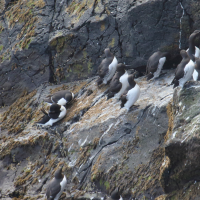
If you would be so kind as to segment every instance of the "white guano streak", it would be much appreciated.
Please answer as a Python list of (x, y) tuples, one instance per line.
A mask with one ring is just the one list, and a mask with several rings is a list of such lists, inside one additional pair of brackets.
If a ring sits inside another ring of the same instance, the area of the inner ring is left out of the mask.
[(179, 44), (179, 49), (181, 49), (181, 44), (182, 30), (182, 18), (184, 17), (185, 11), (183, 6), (181, 2), (180, 1), (180, 5), (182, 9), (183, 10), (182, 15), (180, 19), (180, 30), (179, 35), (180, 33)]

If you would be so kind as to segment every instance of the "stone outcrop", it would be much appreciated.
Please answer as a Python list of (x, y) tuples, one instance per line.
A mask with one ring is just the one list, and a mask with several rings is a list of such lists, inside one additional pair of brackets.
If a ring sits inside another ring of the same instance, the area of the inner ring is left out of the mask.
[[(79, 0), (60, 1), (52, 0), (2, 0), (0, 4), (1, 15), (0, 26), (0, 105), (11, 105), (0, 108), (0, 198), (5, 200), (12, 199), (45, 199), (45, 193), (47, 184), (59, 166), (63, 166), (63, 170), (68, 180), (67, 188), (61, 199), (85, 199), (109, 197), (112, 191), (118, 187), (120, 193), (124, 199), (150, 199), (161, 200), (176, 199), (186, 200), (199, 198), (199, 130), (199, 83), (189, 82), (182, 90), (178, 88), (174, 90), (170, 84), (174, 74), (174, 68), (180, 62), (179, 48), (187, 49), (188, 45), (188, 37), (193, 30), (198, 29), (200, 21), (199, 17), (200, 3), (194, 0), (139, 0), (119, 1)], [(103, 58), (103, 50), (109, 46), (120, 62), (130, 64), (139, 71), (144, 72), (146, 63), (150, 55), (158, 49), (171, 52), (172, 58), (165, 66), (166, 74), (155, 80), (147, 82), (143, 76), (136, 79), (141, 89), (141, 95), (139, 99), (129, 112), (120, 107), (120, 102), (115, 99), (107, 99), (106, 94), (108, 86), (97, 87), (95, 74), (98, 66)], [(67, 107), (67, 114), (65, 118), (51, 127), (47, 128), (38, 127), (36, 123), (43, 115), (41, 108), (48, 110), (48, 105), (43, 102), (44, 98), (52, 92), (69, 88), (76, 96), (75, 100)], [(198, 38), (194, 43), (198, 46), (200, 42)]]
[[(29, 94), (25, 94), (5, 111), (1, 116), (1, 141), (0, 152), (1, 180), (0, 185), (2, 197), (6, 199), (10, 197), (23, 198), (36, 198), (44, 199), (44, 196), (47, 184), (58, 166), (62, 165), (68, 180), (67, 194), (66, 198), (84, 198), (95, 197), (95, 191), (101, 191), (99, 198), (110, 194), (117, 186), (122, 195), (125, 199), (130, 197), (140, 199), (144, 197), (153, 199), (165, 193), (159, 180), (160, 176), (160, 168), (164, 159), (165, 154), (164, 147), (165, 137), (168, 127), (167, 105), (171, 100), (173, 93), (172, 86), (169, 85), (173, 77), (174, 71), (172, 70), (158, 80), (152, 81), (148, 83), (143, 77), (136, 80), (140, 86), (141, 90), (141, 95), (138, 101), (129, 111), (120, 107), (120, 102), (116, 99), (111, 99), (107, 100), (106, 94), (107, 86), (97, 87), (96, 82), (97, 78), (92, 78), (59, 86), (49, 86), (46, 84)], [(37, 127), (35, 123), (42, 117), (41, 107), (49, 108), (43, 101), (48, 94), (63, 89), (68, 89), (74, 92), (76, 95), (75, 101), (68, 105), (66, 117), (55, 125), (49, 128), (45, 128)]]
[(173, 98), (172, 111), (171, 109), (174, 120), (173, 121), (173, 128), (171, 132), (170, 136), (166, 144), (165, 151), (167, 159), (166, 160), (166, 167), (163, 173), (164, 182), (163, 183), (164, 190), (169, 193), (173, 193), (168, 197), (176, 199), (199, 199), (199, 178), (200, 176), (199, 169), (199, 121), (200, 113), (198, 108), (199, 106), (199, 96), (200, 88), (199, 83), (192, 82), (187, 84), (184, 90), (175, 90)]
[(0, 105), (9, 105), (12, 103), (25, 92), (31, 92), (46, 81), (55, 82), (67, 82), (89, 77), (94, 75), (101, 60), (103, 55), (103, 51), (106, 47), (110, 47), (112, 52), (115, 54), (120, 62), (124, 62), (144, 72), (145, 68), (146, 62), (150, 55), (158, 49), (171, 52), (172, 56), (172, 60), (167, 67), (175, 67), (178, 62), (176, 59), (179, 54), (179, 48), (188, 48), (188, 38), (191, 32), (198, 28), (199, 20), (198, 15), (200, 4), (198, 1), (190, 0), (176, 0), (172, 1), (160, 0), (146, 1), (148, 0), (132, 0), (126, 1), (122, 0), (114, 1), (102, 0), (71, 0), (67, 1), (45, 0), (18, 0), (14, 1), (8, 0), (2, 0), (0, 6), (1, 13), (0, 30), (0, 92), (1, 96), (0, 101)]

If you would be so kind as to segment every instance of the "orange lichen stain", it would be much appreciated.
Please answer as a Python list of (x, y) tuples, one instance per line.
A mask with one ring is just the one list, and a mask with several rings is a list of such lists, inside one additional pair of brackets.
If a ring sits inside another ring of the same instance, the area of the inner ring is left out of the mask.
[(99, 166), (101, 162), (101, 160), (102, 154), (100, 154), (97, 160), (93, 166), (92, 165), (91, 174), (91, 181), (95, 180), (97, 176), (99, 176), (98, 172), (99, 174)]
[(165, 200), (167, 196), (168, 195), (162, 195), (156, 198), (154, 199), (157, 200)]
[(33, 102), (35, 100), (31, 98), (36, 94), (36, 90), (27, 95), (27, 93), (28, 92), (24, 91), (23, 95), (24, 96), (14, 102), (9, 108), (8, 111), (4, 113), (2, 117), (2, 121), (1, 128), (4, 129), (8, 129), (9, 131), (9, 133), (16, 133), (23, 130), (24, 128), (32, 118), (33, 115), (35, 111), (30, 108), (30, 106)]
[(159, 180), (162, 181), (163, 171), (164, 173), (165, 169), (169, 168), (170, 164), (170, 160), (168, 156), (167, 155), (164, 159), (163, 157), (162, 165), (160, 167), (160, 173)]
[(42, 8), (46, 5), (44, 1), (42, 0), (39, 0), (35, 1), (35, 6), (41, 8)]
[(106, 24), (102, 23), (100, 28), (102, 32), (103, 31), (105, 30), (105, 25)]
[(167, 105), (167, 114), (169, 119), (168, 122), (168, 129), (166, 134), (164, 138), (165, 138), (165, 142), (168, 140), (170, 135), (171, 135), (173, 128), (174, 124), (173, 123), (174, 119), (173, 110), (172, 102), (168, 102), (170, 103)]
[(53, 89), (50, 89), (50, 93), (52, 94), (58, 91), (63, 90), (68, 90), (74, 93), (74, 94), (80, 91), (80, 89), (84, 87), (87, 83), (86, 81), (81, 82), (81, 81), (75, 84), (71, 84), (71, 86), (67, 85), (64, 85), (63, 83), (63, 85)]
[(65, 121), (67, 122), (68, 121), (74, 117), (76, 115), (80, 113), (80, 111), (90, 107), (91, 104), (93, 99), (96, 97), (97, 91), (94, 91), (90, 96), (79, 99), (75, 99), (73, 103), (72, 107), (67, 110), (67, 115), (64, 120)]
[(92, 126), (96, 124), (102, 123), (107, 120), (111, 118), (115, 118), (121, 114), (125, 110), (121, 110), (120, 105), (118, 105), (114, 102), (112, 102), (116, 100), (111, 99), (107, 100), (106, 101), (106, 97), (104, 97), (100, 99), (98, 103), (97, 103), (93, 106), (86, 112), (82, 118), (81, 123), (74, 125), (78, 129), (84, 128), (85, 124), (87, 124), (87, 126)]

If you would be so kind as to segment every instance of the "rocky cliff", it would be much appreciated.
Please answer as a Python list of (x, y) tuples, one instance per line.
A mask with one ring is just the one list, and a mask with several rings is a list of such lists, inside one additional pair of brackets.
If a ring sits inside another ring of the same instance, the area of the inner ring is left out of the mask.
[(172, 53), (172, 62), (170, 66), (176, 65), (176, 61), (179, 54), (179, 48), (187, 48), (188, 44), (188, 37), (193, 30), (198, 29), (200, 2), (193, 0), (155, 0), (151, 1), (145, 0), (128, 0), (130, 1), (118, 0), (113, 1), (105, 0), (41, 0), (2, 0), (0, 4), (1, 15), (0, 24), (0, 92), (1, 96), (0, 101), (0, 105), (9, 105), (12, 103), (26, 91), (30, 92), (37, 88), (42, 83), (46, 81), (54, 83), (67, 82), (94, 76), (103, 56), (103, 51), (106, 47), (110, 47), (112, 51), (117, 57), (120, 62), (124, 62), (144, 71), (147, 60), (151, 54), (159, 49), (168, 51)]
[[(68, 83), (57, 86), (45, 83), (31, 93), (25, 94), (9, 107), (5, 107), (0, 110), (1, 117), (0, 174), (1, 178), (0, 182), (1, 194), (1, 199), (45, 199), (45, 193), (48, 181), (52, 178), (55, 171), (59, 166), (64, 166), (63, 170), (68, 180), (66, 192), (62, 195), (62, 199), (86, 199), (108, 197), (112, 191), (118, 187), (121, 195), (126, 199), (194, 199), (199, 197), (199, 170), (198, 161), (199, 113), (198, 109), (199, 101), (199, 83), (189, 82), (182, 91), (179, 87), (174, 92), (170, 83), (174, 75), (174, 70), (167, 70), (165, 75), (156, 80), (147, 82), (144, 77), (136, 79), (141, 89), (141, 96), (134, 106), (128, 111), (120, 107), (120, 102), (115, 99), (107, 100), (106, 93), (108, 86), (97, 87), (95, 77), (86, 80)], [(48, 109), (48, 105), (42, 100), (49, 94), (62, 89), (68, 89), (74, 92), (77, 97), (67, 108), (67, 114), (65, 118), (53, 126), (48, 128), (37, 127), (36, 123), (44, 114), (39, 110), (43, 107)]]
[[(57, 168), (62, 165), (68, 180), (68, 185), (61, 199), (85, 199), (109, 197), (111, 192), (118, 187), (120, 192), (124, 199), (154, 199), (158, 200), (177, 199), (198, 199), (200, 195), (199, 188), (199, 168), (198, 163), (199, 113), (198, 109), (199, 101), (199, 84), (191, 81), (182, 89), (174, 89), (170, 85), (174, 75), (174, 69), (179, 61), (179, 48), (188, 48), (188, 36), (194, 29), (198, 29), (200, 2), (188, 0), (123, 1), (75, 0), (70, 1), (42, 0), (25, 0), (11, 1), (0, 2), (1, 15), (0, 38), (1, 59), (0, 70), (0, 104), (5, 107), (0, 108), (1, 127), (0, 132), (0, 198), (5, 199), (45, 199), (46, 186)], [(120, 102), (115, 99), (107, 100), (106, 93), (108, 86), (97, 87), (95, 74), (98, 66), (103, 57), (103, 50), (109, 46), (120, 62), (124, 62), (144, 72), (147, 58), (158, 49), (170, 51), (172, 58), (166, 65), (166, 74), (155, 80), (148, 82), (142, 77), (136, 79), (141, 89), (141, 95), (139, 99), (129, 112), (120, 108)], [(75, 100), (67, 107), (67, 114), (65, 118), (53, 126), (48, 128), (37, 127), (36, 123), (43, 115), (40, 109), (44, 107), (48, 110), (48, 106), (43, 102), (44, 98), (51, 93), (64, 89), (70, 89), (76, 96)]]
[[(27, 95), (25, 94), (7, 109), (2, 115), (1, 150), (0, 149), (2, 177), (0, 184), (2, 197), (34, 198), (42, 198), (45, 192), (46, 184), (49, 180), (58, 166), (64, 165), (64, 172), (67, 176), (68, 180), (68, 184), (69, 196), (79, 197), (91, 192), (102, 191), (101, 197), (108, 195), (118, 186), (122, 195), (125, 199), (131, 196), (140, 199), (145, 196), (148, 198), (154, 198), (164, 193), (163, 188), (159, 180), (160, 176), (160, 168), (165, 157), (164, 143), (168, 128), (168, 119), (167, 112), (173, 93), (173, 89), (169, 84), (173, 77), (173, 69), (165, 76), (161, 77), (158, 81), (146, 82), (143, 78), (139, 78), (137, 81), (141, 88), (141, 97), (128, 113), (125, 109), (120, 109), (120, 102), (115, 99), (111, 99), (107, 100), (105, 93), (108, 87), (103, 85), (100, 89), (96, 85), (96, 78), (57, 86), (50, 86), (44, 85)], [(69, 89), (77, 94), (77, 98), (69, 106), (67, 110), (67, 115), (63, 120), (52, 127), (46, 129), (36, 126), (35, 122), (39, 120), (44, 114), (39, 110), (43, 106), (47, 108), (43, 100), (49, 93), (62, 89)]]

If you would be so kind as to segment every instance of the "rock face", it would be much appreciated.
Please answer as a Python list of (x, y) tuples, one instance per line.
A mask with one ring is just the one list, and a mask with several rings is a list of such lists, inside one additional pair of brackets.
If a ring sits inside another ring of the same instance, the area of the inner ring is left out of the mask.
[[(26, 92), (30, 92), (46, 81), (55, 82), (67, 82), (85, 78), (94, 75), (102, 59), (103, 51), (106, 47), (110, 47), (112, 52), (117, 56), (119, 62), (124, 62), (144, 71), (146, 63), (150, 55), (159, 49), (171, 52), (173, 58), (176, 58), (179, 52), (179, 48), (188, 48), (188, 37), (193, 30), (198, 29), (200, 3), (193, 0), (174, 1), (158, 0), (151, 1), (143, 0), (116, 1), (78, 0), (61, 1), (51, 0), (19, 0), (15, 1), (7, 0), (3, 0), (0, 5), (1, 14), (0, 29), (0, 91), (1, 96), (0, 101), (0, 105), (9, 105)], [(173, 59), (169, 66), (172, 67), (175, 61)]]
[[(67, 194), (66, 199), (72, 196), (76, 199), (80, 198), (85, 199), (96, 197), (94, 191), (102, 191), (98, 198), (108, 195), (118, 186), (120, 193), (125, 199), (132, 198), (142, 199), (143, 198), (154, 199), (159, 196), (165, 194), (160, 180), (160, 168), (164, 159), (165, 154), (164, 147), (165, 138), (168, 128), (167, 106), (171, 99), (173, 94), (173, 89), (169, 84), (173, 78), (174, 70), (169, 70), (166, 75), (157, 80), (152, 81), (148, 83), (143, 77), (136, 80), (141, 89), (141, 95), (139, 99), (129, 112), (125, 109), (120, 109), (120, 102), (116, 99), (111, 99), (107, 100), (106, 94), (107, 86), (97, 88), (96, 83), (97, 77), (77, 82), (66, 84), (59, 86), (50, 86), (44, 85), (26, 96), (26, 94), (9, 107), (1, 116), (2, 122), (1, 128), (0, 165), (0, 172), (1, 180), (0, 185), (2, 197), (9, 199), (8, 197), (44, 199), (45, 190), (48, 182), (57, 168), (63, 164), (63, 170), (67, 177), (68, 183), (67, 190), (72, 194)], [(44, 115), (40, 110), (41, 106), (47, 107), (43, 100), (50, 92), (54, 92), (63, 89), (68, 89), (74, 92), (77, 96), (73, 103), (68, 105), (66, 117), (54, 126), (49, 128), (44, 128), (38, 127), (34, 124)]]
[[(163, 177), (166, 177), (163, 185), (166, 192), (170, 192), (179, 191), (169, 197), (176, 199), (199, 199), (199, 178), (200, 176), (199, 169), (199, 121), (200, 113), (198, 108), (199, 106), (199, 97), (200, 87), (198, 83), (191, 83), (187, 84), (184, 90), (175, 90), (173, 100), (173, 105), (172, 109), (173, 115), (173, 129), (171, 130), (171, 134), (165, 148), (166, 156), (169, 158), (170, 162), (166, 168)], [(165, 172), (168, 171), (168, 173)]]
[[(61, 199), (86, 199), (108, 197), (117, 188), (124, 199), (154, 199), (158, 200), (177, 199), (185, 200), (192, 199), (199, 199), (199, 132), (199, 83), (189, 82), (182, 90), (178, 89), (173, 90), (170, 84), (174, 75), (174, 69), (166, 70), (166, 74), (155, 80), (147, 82), (143, 76), (136, 80), (141, 89), (141, 95), (139, 99), (129, 112), (120, 107), (120, 102), (115, 99), (107, 99), (106, 94), (108, 86), (97, 87), (95, 83), (97, 79), (94, 75), (103, 56), (103, 50), (109, 46), (120, 62), (124, 62), (131, 65), (139, 70), (144, 71), (146, 63), (150, 55), (159, 49), (172, 53), (172, 60), (164, 67), (169, 68), (175, 66), (179, 61), (179, 48), (187, 48), (189, 34), (199, 27), (199, 14), (200, 2), (192, 0), (156, 0), (152, 1), (142, 0), (117, 1), (77, 0), (62, 1), (50, 0), (7, 0), (0, 3), (1, 16), (0, 29), (0, 105), (11, 105), (0, 109), (0, 199), (45, 199), (45, 193), (47, 184), (58, 167), (63, 166), (63, 170), (68, 180), (67, 188)], [(41, 108), (48, 110), (48, 106), (42, 101), (50, 93), (64, 89), (70, 89), (76, 96), (75, 100), (67, 107), (67, 114), (65, 118), (53, 126), (48, 128), (37, 127), (36, 122), (40, 120), (43, 115)], [(199, 42), (198, 37), (195, 42), (198, 47)], [(56, 83), (61, 85), (52, 85)]]
[[(127, 113), (126, 109), (120, 108), (120, 102), (114, 98), (107, 100), (106, 93), (108, 86), (96, 87), (96, 77), (80, 81), (51, 86), (47, 83), (43, 84), (36, 90), (28, 94), (26, 93), (9, 107), (0, 108), (1, 129), (0, 144), (0, 195), (2, 199), (8, 200), (13, 198), (18, 199), (44, 199), (47, 185), (58, 167), (63, 166), (63, 170), (68, 180), (67, 188), (61, 199), (86, 199), (108, 197), (117, 188), (124, 199), (154, 199), (158, 200), (177, 199), (198, 199), (200, 194), (199, 189), (199, 120), (199, 83), (189, 82), (182, 90), (178, 88), (173, 91), (170, 84), (174, 76), (174, 70), (165, 70), (166, 74), (155, 80), (148, 82), (143, 78), (135, 79), (141, 89), (141, 96), (133, 107)], [(76, 98), (67, 108), (67, 114), (65, 118), (53, 126), (48, 128), (37, 127), (36, 122), (40, 120), (43, 115), (40, 108), (48, 109), (48, 105), (43, 101), (48, 94), (67, 88), (75, 94)]]

